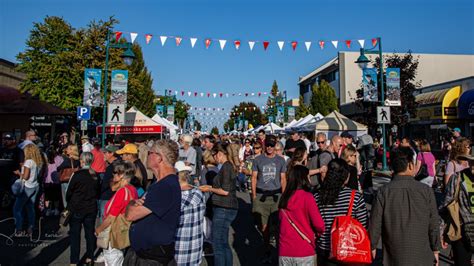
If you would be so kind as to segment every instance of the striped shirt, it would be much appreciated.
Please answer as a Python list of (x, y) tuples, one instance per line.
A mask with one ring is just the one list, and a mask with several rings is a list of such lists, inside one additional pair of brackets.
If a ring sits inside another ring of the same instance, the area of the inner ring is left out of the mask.
[[(347, 215), (352, 190), (350, 188), (344, 187), (339, 193), (338, 197), (334, 205), (322, 205), (320, 200), (320, 196), (318, 192), (314, 194), (321, 215), (323, 219), (325, 225), (325, 229), (323, 234), (318, 238), (317, 243), (317, 248), (327, 251), (330, 251), (331, 241), (331, 228), (335, 217), (339, 216), (343, 216)], [(352, 212), (352, 217), (358, 220), (363, 226), (367, 228), (368, 223), (367, 210), (362, 194), (356, 190), (354, 204)]]
[(182, 191), (181, 204), (181, 214), (176, 235), (175, 248), (175, 258), (177, 265), (199, 265), (202, 259), (203, 241), (203, 223), (205, 208), (204, 196), (200, 190), (194, 189)]

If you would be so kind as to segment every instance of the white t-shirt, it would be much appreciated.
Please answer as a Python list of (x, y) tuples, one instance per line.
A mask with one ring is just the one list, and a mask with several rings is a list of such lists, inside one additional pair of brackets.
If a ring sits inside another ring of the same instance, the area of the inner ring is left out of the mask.
[(88, 142), (87, 142), (83, 144), (82, 145), (82, 152), (91, 152), (94, 148), (94, 146)]
[[(26, 180), (25, 185), (25, 187), (30, 188), (34, 188), (38, 186), (39, 185), (37, 181), (38, 172), (38, 168), (36, 163), (33, 160), (29, 159), (24, 162), (24, 167), (29, 168), (30, 170), (30, 176), (28, 180)], [(24, 170), (22, 167), (22, 174)]]

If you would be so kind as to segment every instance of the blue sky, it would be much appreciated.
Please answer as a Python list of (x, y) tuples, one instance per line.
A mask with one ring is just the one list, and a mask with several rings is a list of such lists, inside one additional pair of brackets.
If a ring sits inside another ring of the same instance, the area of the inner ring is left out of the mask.
[[(382, 36), (384, 52), (404, 52), (410, 49), (416, 53), (474, 54), (474, 5), (472, 0), (352, 1), (341, 0), (283, 1), (234, 1), (230, 0), (184, 1), (180, 0), (168, 1), (123, 0), (107, 1), (78, 1), (50, 0), (44, 1), (0, 0), (0, 57), (15, 62), (15, 55), (25, 49), (25, 41), (34, 22), (41, 22), (46, 15), (64, 17), (73, 27), (80, 28), (92, 20), (106, 19), (113, 15), (121, 22), (115, 29), (139, 34), (137, 40), (142, 46), (146, 63), (153, 76), (154, 81), (153, 88), (161, 95), (165, 89), (205, 92), (218, 92), (229, 93), (270, 91), (273, 80), (277, 80), (281, 90), (287, 90), (290, 99), (298, 96), (298, 77), (306, 75), (327, 60), (337, 55), (337, 51), (348, 50), (342, 42), (347, 39), (366, 39), (366, 47), (372, 37)], [(215, 99), (211, 98), (183, 98), (194, 107), (229, 108), (243, 100), (252, 100), (260, 106), (264, 104), (265, 98), (232, 97)], [(173, 39), (168, 39), (165, 48), (161, 46), (158, 35), (186, 36), (199, 38), (194, 49), (190, 48), (189, 39), (184, 39), (180, 47), (176, 47)], [(215, 41), (208, 50), (204, 46), (204, 38), (228, 39), (226, 47), (223, 52)], [(256, 44), (252, 53), (248, 48), (247, 40), (269, 40), (270, 44), (267, 51), (263, 50), (262, 44)], [(277, 45), (278, 40), (291, 41), (296, 40), (300, 43), (295, 53), (287, 42), (282, 52)], [(341, 40), (337, 50), (328, 42), (324, 50), (320, 50), (316, 42), (320, 40)], [(230, 43), (236, 39), (242, 40), (241, 50), (236, 51)], [(144, 36), (147, 32), (155, 35), (150, 44), (146, 46)], [(307, 53), (303, 41), (313, 40), (312, 48)], [(354, 42), (350, 50), (357, 50), (360, 46)]]

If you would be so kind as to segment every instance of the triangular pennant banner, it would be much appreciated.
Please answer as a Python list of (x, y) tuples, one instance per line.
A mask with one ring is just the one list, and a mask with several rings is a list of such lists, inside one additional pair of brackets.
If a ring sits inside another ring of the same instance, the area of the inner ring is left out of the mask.
[(208, 97), (210, 97), (210, 93), (208, 91), (207, 96)]
[(363, 40), (358, 40), (359, 43), (361, 48), (364, 48), (365, 40), (361, 39)]
[(175, 37), (177, 47), (178, 46), (179, 46), (182, 40), (182, 38), (180, 37)]
[(191, 96), (191, 92), (188, 92), (188, 97), (190, 97)]
[(147, 34), (145, 35), (146, 43), (147, 44), (149, 44), (152, 38), (152, 35), (151, 34)]
[(115, 32), (115, 36), (116, 42), (118, 42), (122, 35), (122, 32)]
[(234, 43), (236, 50), (239, 50), (241, 42), (240, 40), (236, 40), (235, 42), (234, 40)]
[(323, 41), (319, 41), (319, 45), (321, 49), (324, 49), (324, 46), (325, 42)]
[(200, 95), (202, 98), (204, 95), (204, 93), (201, 92)]
[(305, 44), (307, 51), (309, 51), (312, 43), (308, 41), (306, 41)]
[(135, 40), (138, 35), (137, 33), (132, 33), (134, 32), (130, 33), (131, 41), (132, 45), (133, 44)]
[(254, 47), (255, 43), (254, 41), (250, 41), (248, 42), (249, 44), (250, 50), (252, 51)]
[(268, 50), (267, 49), (269, 45), (269, 42), (267, 41), (263, 41), (264, 50)]
[(347, 48), (350, 48), (351, 44), (351, 40), (347, 40), (345, 41)]
[(225, 40), (219, 40), (219, 45), (220, 43), (221, 50), (223, 50), (225, 46), (227, 41)]
[(216, 98), (217, 94), (218, 93), (213, 93), (213, 97)]
[(205, 42), (206, 49), (208, 49), (211, 43), (211, 39), (206, 39)]
[(282, 51), (284, 45), (284, 41), (278, 41), (277, 43), (279, 47), (280, 51)]
[(160, 39), (161, 41), (163, 47), (167, 39), (167, 36), (160, 36)]
[(296, 41), (292, 41), (291, 43), (293, 50), (294, 52), (297, 46), (297, 42)]
[(332, 41), (333, 46), (337, 49), (338, 43), (338, 41)]
[(184, 96), (185, 92), (183, 91), (181, 91), (181, 95)]
[(190, 40), (192, 48), (194, 48), (195, 44), (196, 44), (197, 38), (190, 38)]
[(377, 44), (377, 38), (373, 38), (372, 41), (372, 45), (374, 48)]

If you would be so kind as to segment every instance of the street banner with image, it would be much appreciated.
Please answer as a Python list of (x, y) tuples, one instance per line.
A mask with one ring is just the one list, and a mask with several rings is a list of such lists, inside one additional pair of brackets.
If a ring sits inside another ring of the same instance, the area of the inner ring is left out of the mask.
[(113, 70), (112, 72), (111, 85), (111, 96), (109, 102), (111, 104), (122, 104), (126, 106), (127, 102), (127, 97), (128, 75), (128, 71), (126, 70)]
[(363, 69), (363, 100), (369, 102), (377, 102), (378, 100), (378, 96), (377, 75), (377, 70), (374, 68), (367, 68)]
[(84, 106), (99, 107), (102, 102), (100, 87), (101, 87), (101, 81), (102, 69), (92, 69), (86, 68), (84, 72), (84, 89), (83, 104)]
[(282, 106), (278, 106), (277, 109), (277, 116), (276, 121), (279, 123), (283, 121), (284, 117), (284, 107)]
[(289, 108), (288, 106), (288, 122), (290, 122), (294, 120), (295, 118), (295, 107), (290, 106)]
[(164, 117), (164, 107), (166, 106), (160, 105), (156, 105), (156, 112), (160, 117)]
[(169, 105), (167, 108), (167, 120), (173, 123), (174, 119), (175, 108), (174, 105)]
[(249, 122), (250, 121), (246, 120), (244, 122), (244, 130), (248, 130)]
[(387, 91), (385, 105), (390, 106), (401, 106), (401, 99), (400, 94), (401, 96), (400, 81), (400, 69), (398, 68), (387, 68), (386, 71), (386, 83)]

